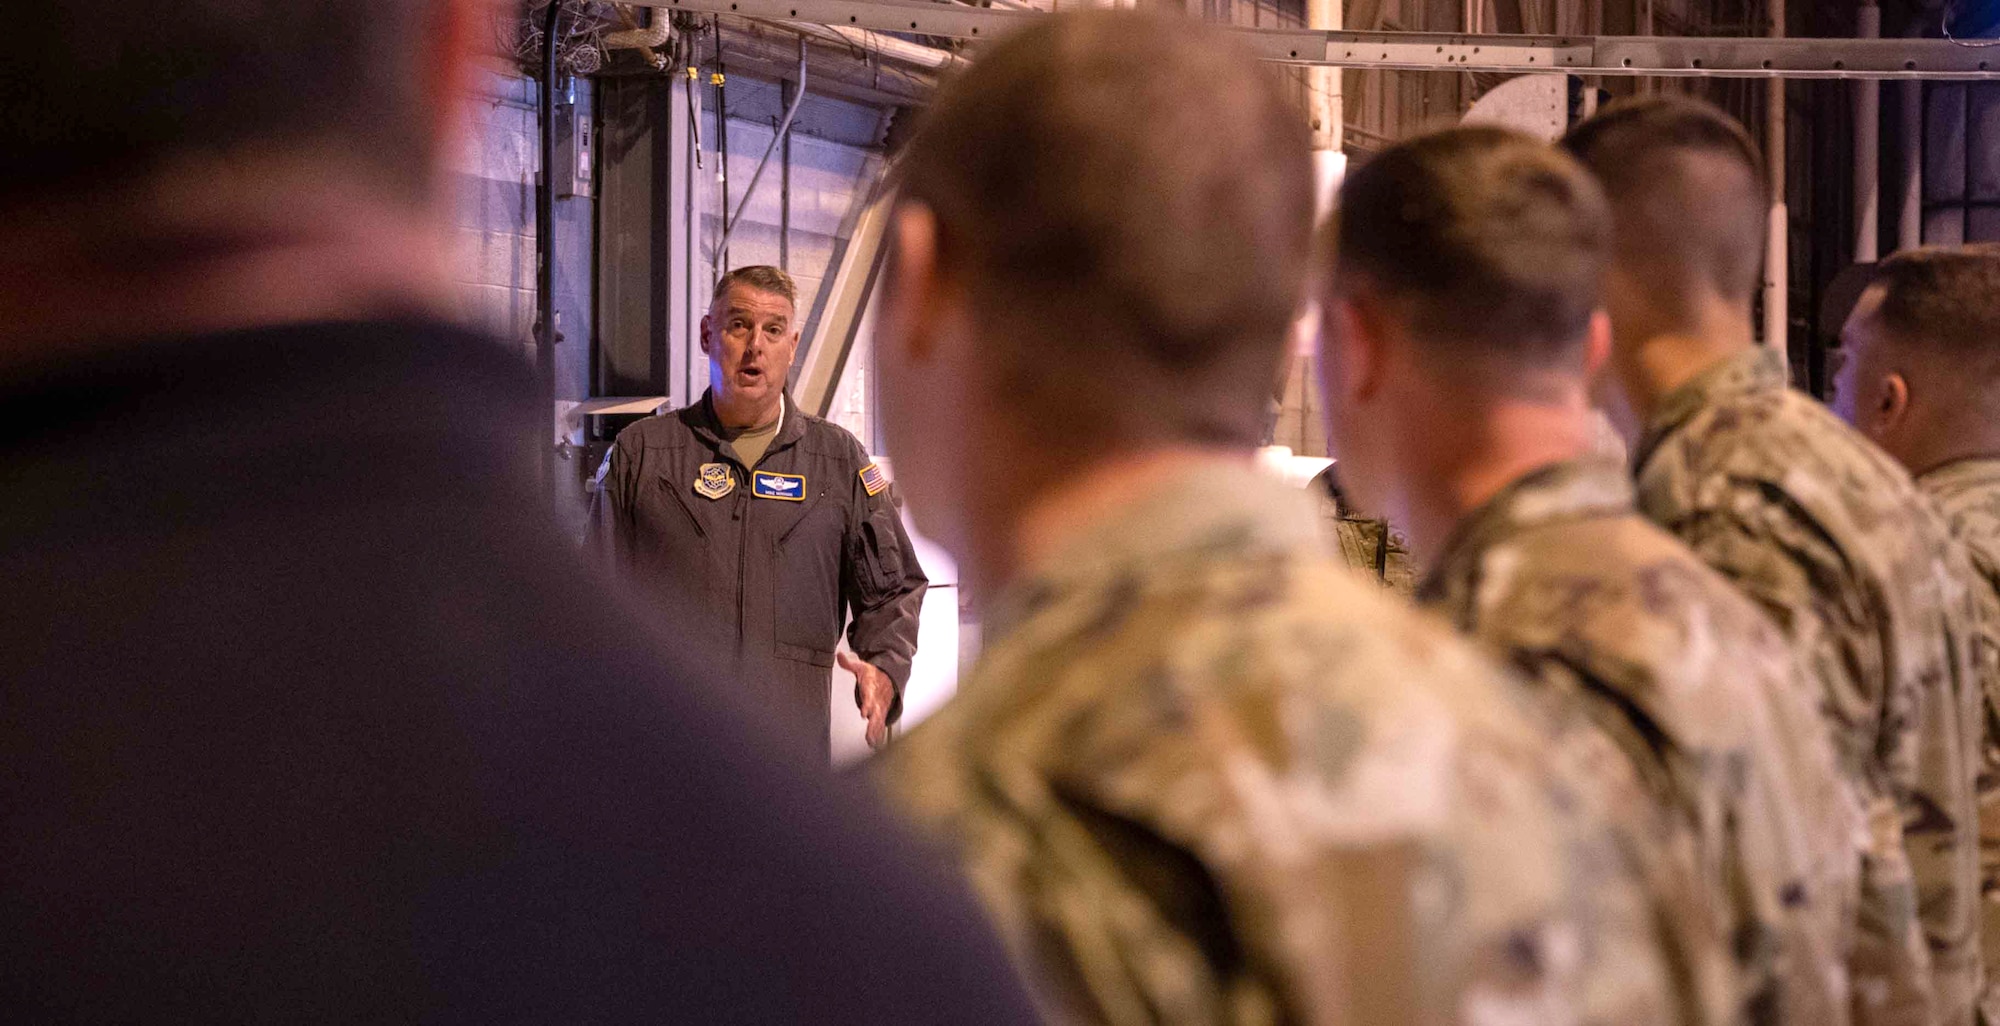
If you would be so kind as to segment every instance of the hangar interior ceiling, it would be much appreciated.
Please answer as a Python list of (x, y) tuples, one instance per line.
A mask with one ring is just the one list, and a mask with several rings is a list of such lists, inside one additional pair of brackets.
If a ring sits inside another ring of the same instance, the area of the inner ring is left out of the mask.
[[(556, 83), (549, 95), (556, 147), (551, 251), (555, 428), (580, 479), (604, 442), (650, 399), (685, 404), (705, 386), (697, 323), (717, 274), (744, 263), (777, 263), (799, 279), (807, 337), (794, 378), (803, 400), (874, 440), (866, 320), (880, 244), (869, 214), (882, 173), (940, 78), (978, 54), (979, 31), (1072, 5), (1061, 0), (910, 3), (906, 0), (654, 0), (655, 6), (557, 0)], [(1819, 300), (1835, 274), (1855, 259), (1922, 242), (2000, 239), (2000, 91), (1999, 52), (1978, 45), (2000, 31), (2000, 3), (1993, 0), (1410, 0), (1108, 0), (1171, 9), (1247, 31), (1295, 90), (1303, 116), (1328, 119), (1319, 137), (1354, 162), (1415, 133), (1455, 122), (1502, 84), (1525, 75), (1561, 76), (1568, 120), (1620, 95), (1673, 90), (1703, 95), (1739, 116), (1780, 163), (1785, 235), (1773, 254), (1767, 331), (1782, 342), (1801, 386), (1821, 389), (1830, 325), (1820, 323)], [(531, 0), (495, 21), (491, 111), (465, 170), (480, 188), (461, 216), (466, 315), (527, 346), (535, 345), (534, 212), (545, 1)], [(1323, 452), (1309, 380), (1286, 385), (1275, 438), (1302, 453)], [(1346, 65), (1337, 69), (1297, 66), (1286, 57)], [(1862, 72), (1890, 81), (1807, 77)]]

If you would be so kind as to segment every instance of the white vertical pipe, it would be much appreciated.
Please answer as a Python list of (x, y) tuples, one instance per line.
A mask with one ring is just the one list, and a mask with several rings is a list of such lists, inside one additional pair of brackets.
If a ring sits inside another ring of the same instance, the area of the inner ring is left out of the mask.
[[(1880, 169), (1880, 83), (1876, 80), (1862, 80), (1853, 85), (1853, 118), (1854, 261), (1873, 262), (1879, 258)], [(1857, 13), (1857, 35), (1861, 38), (1880, 38), (1881, 10), (1872, 0), (1864, 0)]]
[[(1331, 209), (1333, 194), (1344, 166), (1344, 103), (1342, 69), (1330, 67), (1313, 67), (1306, 71), (1315, 166), (1316, 212), (1323, 219)], [(1338, 30), (1344, 27), (1343, 0), (1306, 0), (1307, 27), (1317, 30)]]
[[(1771, 205), (1769, 220), (1763, 289), (1764, 309), (1764, 341), (1782, 356), (1788, 352), (1788, 304), (1788, 209), (1786, 201), (1786, 92), (1784, 78), (1766, 79), (1765, 151)], [(1785, 37), (1785, 0), (1769, 0), (1769, 37), (1776, 39)]]
[(1901, 142), (1903, 169), (1901, 208), (1898, 225), (1898, 250), (1919, 248), (1922, 244), (1923, 155), (1922, 148), (1923, 120), (1923, 82), (1907, 81), (1899, 84)]

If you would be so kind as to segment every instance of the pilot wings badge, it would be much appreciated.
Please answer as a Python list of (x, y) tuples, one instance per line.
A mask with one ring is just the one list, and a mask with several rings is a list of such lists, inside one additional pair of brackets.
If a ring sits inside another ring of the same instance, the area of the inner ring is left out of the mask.
[(732, 492), (735, 486), (733, 472), (726, 463), (705, 463), (699, 469), (699, 475), (693, 486), (695, 493), (712, 500), (719, 500)]

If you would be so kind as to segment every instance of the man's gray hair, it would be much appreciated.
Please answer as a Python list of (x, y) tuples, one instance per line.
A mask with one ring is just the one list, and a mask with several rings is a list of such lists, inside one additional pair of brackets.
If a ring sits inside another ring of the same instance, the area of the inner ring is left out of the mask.
[(732, 286), (739, 284), (783, 297), (797, 309), (797, 289), (793, 278), (782, 269), (769, 265), (751, 265), (734, 269), (721, 276), (711, 298), (711, 306), (723, 300)]

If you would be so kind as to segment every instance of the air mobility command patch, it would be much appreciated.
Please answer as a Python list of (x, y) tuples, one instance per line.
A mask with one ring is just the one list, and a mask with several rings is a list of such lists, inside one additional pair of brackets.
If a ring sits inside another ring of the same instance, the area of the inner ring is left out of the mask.
[(705, 463), (699, 469), (699, 475), (693, 486), (695, 493), (712, 500), (719, 500), (732, 492), (735, 486), (732, 469), (725, 463)]
[(859, 475), (866, 492), (870, 497), (876, 496), (889, 487), (889, 482), (877, 464), (871, 463), (860, 470)]
[(790, 501), (803, 501), (806, 496), (806, 481), (805, 476), (764, 471), (755, 471), (752, 476), (752, 494), (758, 498), (775, 499)]

